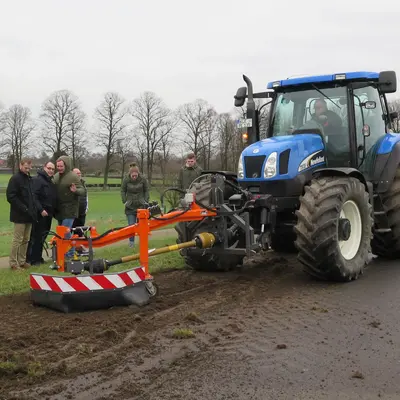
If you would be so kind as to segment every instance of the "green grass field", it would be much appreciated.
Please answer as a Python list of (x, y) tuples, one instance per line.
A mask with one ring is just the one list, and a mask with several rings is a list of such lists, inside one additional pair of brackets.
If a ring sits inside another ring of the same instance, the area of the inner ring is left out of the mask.
[[(33, 267), (29, 270), (13, 271), (9, 269), (0, 269), (0, 295), (13, 294), (29, 291), (29, 274), (32, 272), (40, 272), (48, 274), (57, 274), (57, 272), (49, 270), (49, 264), (38, 267)], [(149, 262), (150, 272), (153, 273), (166, 269), (179, 268), (184, 268), (184, 260), (177, 251), (157, 256), (150, 257)], [(122, 245), (105, 248), (96, 249), (95, 254), (95, 258), (106, 258), (109, 260), (117, 259), (127, 255), (132, 254), (132, 250), (127, 246)], [(175, 244), (175, 236), (168, 235), (163, 238), (150, 239), (149, 245), (156, 248), (165, 246)], [(113, 266), (108, 272), (125, 270), (139, 265), (139, 261)], [(137, 245), (135, 251), (137, 251)]]
[[(89, 191), (89, 209), (86, 220), (86, 225), (95, 226), (98, 232), (101, 233), (111, 228), (116, 227), (127, 226), (127, 221), (124, 212), (124, 207), (121, 200), (120, 191), (118, 189), (107, 191)], [(0, 195), (0, 257), (8, 256), (11, 244), (13, 224), (9, 222), (9, 204), (6, 199), (5, 190)], [(160, 198), (158, 190), (152, 190), (150, 196), (150, 200), (155, 200), (159, 201)], [(53, 219), (53, 230), (57, 224)]]

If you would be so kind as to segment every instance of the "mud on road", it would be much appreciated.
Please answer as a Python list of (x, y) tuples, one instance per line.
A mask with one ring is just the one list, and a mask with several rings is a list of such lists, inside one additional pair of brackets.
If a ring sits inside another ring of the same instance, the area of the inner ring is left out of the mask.
[(344, 285), (314, 282), (304, 275), (293, 256), (281, 257), (271, 252), (248, 262), (245, 268), (226, 273), (202, 273), (185, 270), (158, 273), (155, 277), (161, 292), (146, 308), (129, 307), (74, 314), (63, 314), (31, 305), (29, 295), (0, 297), (0, 399), (278, 399), (351, 399), (400, 398), (399, 376), (400, 370), (400, 313), (395, 305), (388, 304), (393, 297), (400, 300), (400, 289), (389, 289), (381, 270), (385, 270), (400, 278), (394, 267), (377, 265), (357, 282)]

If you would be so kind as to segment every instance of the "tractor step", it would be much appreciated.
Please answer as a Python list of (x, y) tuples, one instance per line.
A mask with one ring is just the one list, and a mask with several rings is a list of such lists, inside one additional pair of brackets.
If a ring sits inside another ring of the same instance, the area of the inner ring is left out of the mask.
[(375, 232), (380, 233), (388, 233), (392, 231), (391, 228), (381, 228), (379, 229), (375, 229)]
[(384, 211), (374, 211), (374, 215), (386, 215), (386, 212)]

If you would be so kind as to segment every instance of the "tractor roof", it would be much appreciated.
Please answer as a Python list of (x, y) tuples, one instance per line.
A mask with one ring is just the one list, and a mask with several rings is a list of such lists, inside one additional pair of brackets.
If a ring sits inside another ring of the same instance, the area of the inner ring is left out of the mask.
[(284, 80), (269, 82), (267, 86), (268, 89), (273, 89), (279, 87), (294, 86), (313, 83), (321, 83), (347, 80), (345, 81), (360, 80), (379, 80), (379, 73), (376, 72), (358, 71), (356, 72), (349, 72), (332, 74), (324, 75), (306, 76), (289, 78)]

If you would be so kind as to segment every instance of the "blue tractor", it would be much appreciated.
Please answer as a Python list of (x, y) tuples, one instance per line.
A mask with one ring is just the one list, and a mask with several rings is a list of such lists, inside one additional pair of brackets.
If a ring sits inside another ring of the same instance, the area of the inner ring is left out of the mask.
[[(206, 193), (207, 204), (222, 207), (220, 227), (214, 221), (214, 230), (224, 230), (223, 249), (210, 249), (210, 254), (186, 252), (187, 263), (199, 269), (199, 265), (212, 265), (214, 269), (226, 269), (241, 263), (244, 256), (261, 248), (271, 248), (278, 252), (294, 251), (307, 273), (319, 279), (338, 281), (350, 281), (358, 278), (374, 254), (382, 257), (395, 258), (400, 257), (400, 135), (391, 132), (392, 122), (398, 114), (389, 112), (386, 94), (396, 92), (397, 83), (395, 71), (377, 72), (353, 72), (292, 78), (270, 82), (265, 92), (254, 93), (251, 81), (243, 75), (246, 86), (239, 88), (235, 96), (235, 107), (246, 106), (246, 114), (241, 123), (246, 129), (246, 145), (239, 158), (237, 175), (224, 172), (207, 172), (213, 182)], [(270, 113), (266, 139), (260, 139), (260, 111), (256, 108), (255, 99), (270, 99)], [(179, 240), (188, 239), (196, 233), (187, 226), (178, 229)], [(197, 230), (210, 230), (211, 222), (205, 222)], [(223, 186), (215, 184), (218, 176), (222, 176)], [(223, 194), (223, 200), (218, 200), (217, 187)], [(197, 186), (198, 195), (204, 200), (201, 194), (203, 189)]]

